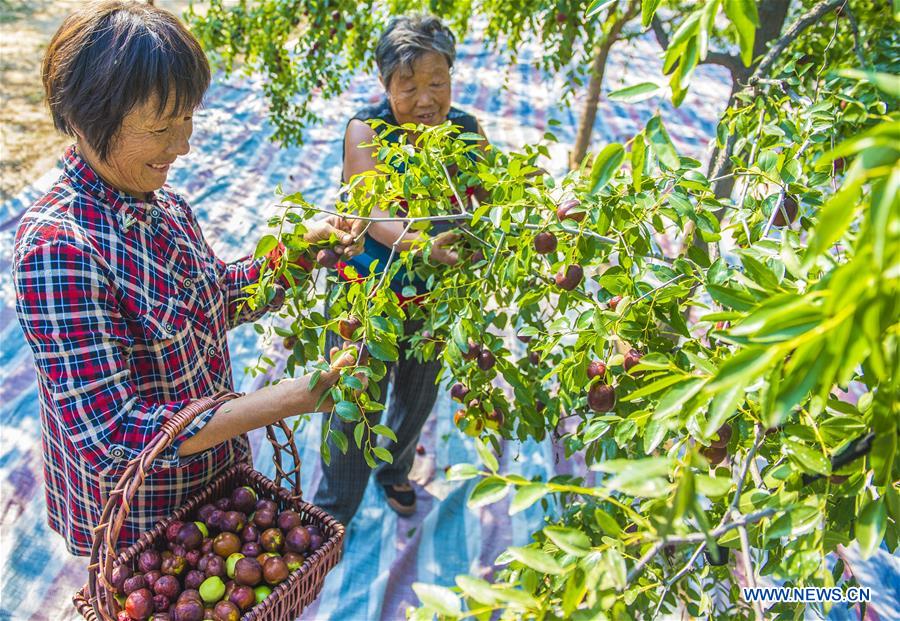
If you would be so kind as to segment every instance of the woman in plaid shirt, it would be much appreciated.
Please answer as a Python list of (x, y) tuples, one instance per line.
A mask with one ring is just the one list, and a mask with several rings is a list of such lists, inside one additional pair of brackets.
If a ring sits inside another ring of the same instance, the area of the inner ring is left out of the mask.
[[(33, 351), (38, 379), (46, 495), (50, 526), (64, 537), (72, 554), (90, 555), (93, 531), (107, 497), (128, 461), (136, 457), (167, 420), (193, 400), (233, 389), (226, 330), (259, 317), (269, 309), (238, 312), (243, 288), (258, 279), (262, 263), (248, 258), (226, 264), (214, 256), (187, 201), (164, 185), (170, 165), (189, 150), (193, 111), (200, 103), (211, 79), (208, 63), (196, 40), (171, 13), (133, 0), (90, 3), (68, 17), (50, 43), (43, 64), (43, 82), (55, 125), (76, 140), (64, 155), (64, 172), (54, 186), (25, 213), (18, 227), (13, 265), (18, 318)], [(338, 379), (339, 368), (356, 362), (345, 355), (310, 389), (309, 376), (286, 380), (232, 400), (199, 416), (157, 461), (133, 503), (120, 543), (129, 544), (231, 465), (251, 457), (245, 432), (296, 414), (315, 411), (318, 398)], [(322, 241), (336, 233), (342, 244), (336, 251), (352, 257), (361, 226), (336, 218), (308, 224), (307, 242)]]

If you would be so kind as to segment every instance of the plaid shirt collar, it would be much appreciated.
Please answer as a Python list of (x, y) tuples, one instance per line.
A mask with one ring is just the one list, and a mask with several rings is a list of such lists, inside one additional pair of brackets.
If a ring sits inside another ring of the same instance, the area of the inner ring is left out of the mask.
[(143, 201), (115, 188), (102, 179), (82, 156), (75, 145), (71, 145), (66, 151), (63, 158), (64, 169), (63, 173), (77, 192), (82, 192), (96, 197), (101, 205), (107, 205), (114, 210), (122, 226), (127, 230), (134, 220), (146, 221), (147, 215), (145, 206), (161, 204), (160, 190), (153, 191), (149, 201)]

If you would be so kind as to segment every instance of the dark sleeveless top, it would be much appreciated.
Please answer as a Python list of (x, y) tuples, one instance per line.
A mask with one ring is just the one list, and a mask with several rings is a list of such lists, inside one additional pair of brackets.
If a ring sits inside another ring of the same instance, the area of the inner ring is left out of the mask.
[[(368, 276), (373, 262), (377, 259), (378, 263), (375, 269), (379, 272), (384, 269), (391, 252), (391, 248), (380, 243), (366, 234), (364, 252), (347, 261), (347, 265), (352, 266), (360, 276)], [(386, 98), (380, 102), (364, 108), (355, 114), (351, 120), (359, 120), (364, 122), (376, 119), (380, 119), (391, 125), (399, 125)], [(478, 123), (475, 117), (452, 106), (448, 113), (448, 120), (453, 124), (460, 127), (460, 132), (478, 133)], [(391, 281), (391, 287), (398, 295), (405, 286), (413, 286), (418, 294), (426, 292), (425, 282), (411, 276), (402, 268)], [(430, 233), (434, 235), (452, 228), (453, 224), (438, 221), (432, 223)], [(403, 130), (397, 129), (382, 137), (390, 143), (398, 143)], [(393, 166), (398, 173), (403, 173), (406, 165), (402, 162), (396, 162)], [(381, 130), (375, 129), (379, 136)], [(344, 276), (343, 269), (339, 272)]]

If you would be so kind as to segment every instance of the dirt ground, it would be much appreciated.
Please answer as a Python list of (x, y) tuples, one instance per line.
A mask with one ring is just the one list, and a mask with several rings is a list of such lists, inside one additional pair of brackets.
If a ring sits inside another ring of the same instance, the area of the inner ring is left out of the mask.
[[(65, 145), (70, 144), (70, 139), (56, 132), (43, 98), (40, 69), (43, 54), (54, 33), (67, 14), (85, 2), (73, 0), (0, 0), (0, 202), (7, 200), (48, 170), (60, 156)], [(190, 3), (186, 0), (156, 0), (156, 5), (181, 15)]]

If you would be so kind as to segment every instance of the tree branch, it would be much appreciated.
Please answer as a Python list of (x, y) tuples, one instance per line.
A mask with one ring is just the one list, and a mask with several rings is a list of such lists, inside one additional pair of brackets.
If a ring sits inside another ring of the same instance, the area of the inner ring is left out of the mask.
[(627, 575), (626, 580), (626, 585), (630, 583), (637, 578), (652, 558), (656, 556), (665, 545), (674, 545), (696, 543), (701, 543), (711, 539), (717, 539), (731, 530), (749, 525), (771, 516), (779, 511), (775, 508), (768, 508), (739, 518), (718, 527), (708, 533), (693, 533), (688, 535), (673, 537), (666, 537), (656, 542), (638, 561)]
[(626, 579), (626, 583), (629, 584), (638, 576), (649, 561), (658, 554), (661, 549), (666, 545), (666, 539), (664, 538), (653, 545), (638, 561), (632, 569), (628, 573)]
[[(745, 578), (750, 588), (756, 588), (756, 583), (755, 576), (750, 557), (749, 537), (745, 526), (740, 526), (738, 530), (740, 539), (741, 551), (740, 555), (744, 566)], [(754, 600), (753, 606), (757, 621), (763, 621), (764, 619), (762, 608), (759, 600)]]
[(681, 569), (671, 578), (667, 581), (665, 585), (659, 601), (652, 618), (656, 618), (660, 611), (666, 596), (671, 587), (679, 581), (693, 566), (699, 556), (706, 547), (706, 542), (702, 542)]
[[(412, 223), (424, 221), (456, 221), (471, 219), (471, 214), (464, 212), (460, 214), (451, 214), (428, 216), (411, 217), (407, 216), (395, 216), (377, 217), (365, 216), (349, 213), (342, 213), (327, 209), (307, 205), (301, 207), (301, 209), (341, 216), (339, 217), (350, 220), (361, 220), (369, 222), (405, 222)], [(287, 204), (277, 204), (276, 207), (285, 207), (294, 208), (298, 207), (297, 205)]]
[(761, 78), (766, 75), (783, 50), (803, 31), (816, 22), (826, 13), (847, 0), (822, 0), (806, 13), (796, 20), (774, 44), (756, 67), (747, 82), (747, 87), (751, 87)]
[(660, 46), (663, 50), (667, 50), (669, 43), (669, 38), (664, 26), (658, 16), (654, 15), (651, 22), (651, 28)]
[(404, 238), (408, 233), (413, 223), (412, 221), (409, 221), (403, 231), (396, 239), (391, 248), (391, 251), (387, 260), (380, 279), (377, 285), (373, 290), (373, 294), (380, 290), (387, 277), (389, 269), (399, 246)]
[(738, 478), (734, 497), (728, 509), (723, 516), (720, 526), (732, 515), (736, 514), (743, 488), (744, 483), (751, 465), (754, 461), (755, 455), (765, 438), (765, 433), (760, 424), (755, 425), (755, 435), (754, 442), (746, 457)]
[(854, 49), (858, 59), (862, 67), (868, 70), (871, 70), (871, 65), (867, 62), (863, 52), (858, 24), (854, 14), (850, 7), (849, 0), (847, 0), (843, 6), (842, 4), (841, 11), (848, 17), (853, 35), (854, 41)]
[(731, 73), (733, 78), (736, 79), (742, 74), (746, 72), (747, 68), (743, 66), (741, 60), (736, 56), (720, 52), (708, 52), (706, 58), (699, 64), (714, 64), (722, 66), (728, 69)]

